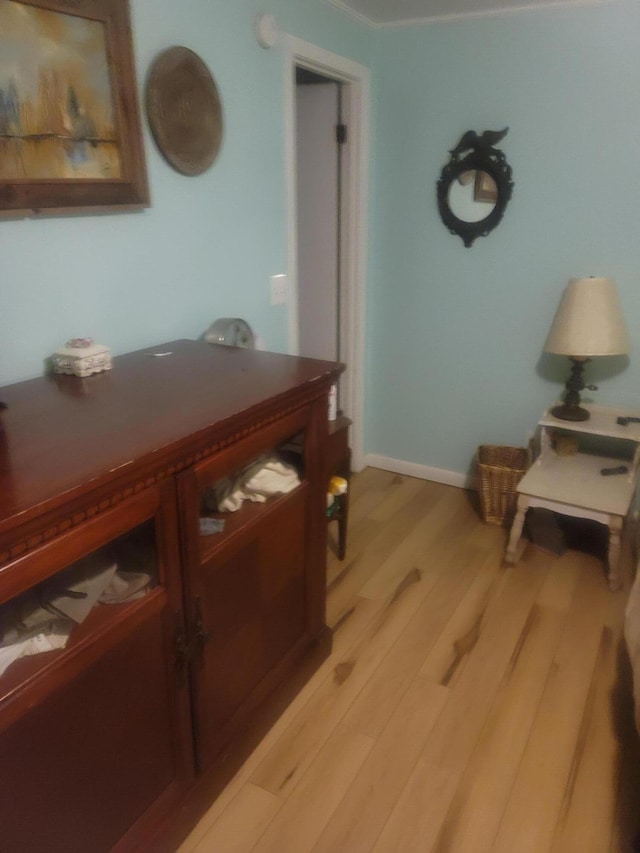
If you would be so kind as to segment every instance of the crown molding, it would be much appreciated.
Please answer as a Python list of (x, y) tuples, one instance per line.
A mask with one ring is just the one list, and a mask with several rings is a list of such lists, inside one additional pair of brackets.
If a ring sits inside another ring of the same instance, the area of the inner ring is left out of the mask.
[(342, 0), (328, 0), (329, 4), (333, 6), (350, 18), (373, 29), (396, 29), (414, 26), (426, 26), (432, 24), (497, 17), (522, 13), (532, 13), (553, 8), (581, 8), (597, 6), (612, 5), (620, 0), (545, 0), (533, 6), (521, 6), (515, 5), (499, 9), (492, 9), (469, 12), (451, 13), (440, 15), (410, 18), (389, 22), (376, 22), (365, 15), (352, 9)]
[(355, 21), (375, 29), (381, 28), (384, 24), (377, 23), (363, 14), (354, 10), (341, 0), (327, 0), (328, 3), (333, 6), (345, 15)]

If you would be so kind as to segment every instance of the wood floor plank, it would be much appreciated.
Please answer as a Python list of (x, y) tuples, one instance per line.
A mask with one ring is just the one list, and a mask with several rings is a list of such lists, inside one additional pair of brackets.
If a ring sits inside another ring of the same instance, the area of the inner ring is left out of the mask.
[(479, 636), (481, 623), (496, 585), (499, 571), (494, 556), (490, 555), (488, 559), (480, 563), (459, 604), (432, 647), (429, 651), (419, 673), (438, 684), (453, 685), (460, 675)]
[(356, 526), (360, 520), (367, 517), (381, 502), (394, 494), (395, 490), (401, 486), (405, 479), (400, 475), (389, 472), (376, 472), (371, 476), (372, 469), (366, 469), (363, 473), (351, 481), (349, 522), (351, 526)]
[[(327, 572), (327, 584), (329, 592), (337, 578), (349, 571), (355, 562), (364, 552), (371, 541), (380, 530), (380, 525), (376, 522), (369, 518), (365, 518), (356, 526), (350, 526), (347, 538), (347, 551), (344, 559), (340, 560), (337, 555), (337, 546), (328, 549)], [(339, 527), (335, 524), (328, 525), (329, 535), (336, 538)]]
[[(547, 580), (543, 585), (537, 599), (537, 603), (542, 607), (554, 608), (565, 613), (571, 608), (579, 581), (583, 557), (577, 552), (569, 551), (560, 559), (552, 559), (549, 564), (550, 568)], [(529, 556), (529, 562), (533, 559), (545, 559), (539, 552), (534, 552)], [(523, 569), (529, 565), (528, 561), (523, 561)]]
[(255, 845), (282, 806), (282, 802), (279, 798), (256, 786), (245, 784), (195, 847), (192, 853), (248, 853)]
[(431, 738), (430, 753), (434, 764), (457, 770), (468, 760), (504, 675), (518, 649), (525, 640), (530, 627), (529, 616), (548, 574), (548, 569), (541, 565), (534, 571), (522, 571), (504, 570), (484, 616), (477, 641), (473, 649), (467, 666), (452, 691), (446, 708)]
[(429, 848), (434, 832), (434, 827), (438, 827), (454, 795), (457, 783), (457, 774), (441, 767), (430, 763), (429, 756), (423, 753), (420, 757), (410, 781), (409, 796), (402, 796), (373, 849), (371, 853), (425, 853)]
[(395, 472), (385, 471), (375, 468), (367, 467), (353, 476), (350, 485), (350, 493), (352, 502), (356, 504), (363, 500), (368, 500), (373, 495), (384, 494), (387, 489), (402, 481), (403, 478)]
[(574, 591), (578, 578), (578, 566), (575, 562), (562, 571), (549, 574), (532, 609), (527, 630), (523, 634), (522, 643), (515, 649), (476, 747), (463, 773), (454, 798), (433, 849), (439, 853), (462, 853), (471, 849), (476, 853), (490, 853), (500, 821), (513, 785), (547, 679), (552, 659), (563, 629), (569, 602), (565, 608), (549, 606), (546, 602), (552, 597), (552, 589), (558, 589), (560, 601), (567, 586), (565, 577), (571, 578)]
[(550, 672), (526, 749), (494, 843), (495, 853), (512, 853), (515, 844), (522, 853), (536, 853), (550, 849), (556, 824), (574, 760), (583, 710), (593, 675), (603, 630), (603, 620), (606, 607), (602, 592), (603, 580), (600, 574), (593, 571), (593, 565), (582, 563), (576, 592)]
[(493, 558), (466, 548), (463, 544), (452, 554), (451, 558), (440, 565), (438, 578), (429, 593), (383, 659), (352, 705), (346, 717), (349, 723), (372, 737), (378, 737), (393, 713), (396, 706), (420, 670), (431, 648), (441, 635), (451, 616), (455, 611), (478, 570), (478, 564), (483, 557), (495, 566)]
[(351, 853), (366, 853), (372, 849), (388, 816), (411, 773), (426, 740), (447, 699), (448, 690), (425, 679), (417, 678), (398, 706), (395, 713), (382, 733), (313, 849), (313, 853), (335, 853), (342, 850)]
[(401, 539), (372, 572), (369, 579), (362, 588), (361, 595), (374, 598), (386, 597), (397, 584), (399, 578), (404, 574), (407, 565), (415, 565), (421, 568), (428, 569), (431, 563), (449, 550), (462, 530), (466, 536), (468, 524), (478, 522), (462, 491), (448, 487), (431, 507), (429, 513), (429, 524), (424, 524), (425, 514), (420, 514), (419, 507), (412, 505), (411, 522), (406, 528)]
[[(503, 558), (506, 542), (507, 532), (505, 528), (497, 525), (482, 523), (473, 524), (473, 529), (469, 534), (469, 543), (490, 550), (499, 558)], [(478, 515), (478, 519), (481, 518), (473, 500), (467, 493), (467, 499)]]
[[(356, 594), (371, 597), (364, 593), (363, 588), (367, 581), (403, 543), (417, 526), (422, 526), (425, 515), (430, 514), (432, 505), (437, 501), (437, 493), (430, 489), (423, 489), (407, 507), (397, 510), (392, 524), (378, 526), (377, 531), (364, 548), (354, 559), (350, 558), (346, 571), (329, 585), (327, 599), (327, 612), (333, 617), (340, 615), (349, 608)], [(414, 564), (405, 561), (402, 571), (398, 572), (394, 578), (394, 584), (386, 587), (384, 593), (375, 597), (383, 599), (389, 596), (407, 573), (407, 566), (412, 569)]]
[(609, 849), (617, 804), (618, 787), (614, 785), (603, 784), (603, 780), (615, 778), (619, 756), (611, 696), (615, 688), (616, 674), (615, 662), (619, 638), (606, 626), (602, 632), (598, 655), (589, 692), (585, 704), (570, 773), (565, 788), (559, 817), (551, 849), (553, 853), (563, 853), (574, 850), (583, 853), (598, 853)]
[[(375, 850), (429, 851), (435, 844), (465, 767), (475, 747), (494, 699), (514, 651), (522, 645), (530, 628), (529, 617), (538, 592), (546, 576), (545, 572), (520, 572), (508, 570), (504, 573), (501, 585), (487, 610), (486, 618), (468, 664), (454, 688), (427, 742), (417, 766), (381, 835)], [(425, 803), (429, 804), (430, 821), (419, 820), (419, 827), (415, 827), (416, 816)]]
[(283, 807), (257, 844), (251, 850), (255, 853), (308, 853), (359, 771), (371, 750), (373, 743), (371, 739), (347, 727), (341, 727), (332, 734), (292, 791)]
[(253, 775), (251, 781), (278, 795), (291, 789), (342, 718), (355, 698), (366, 683), (382, 658), (426, 596), (433, 582), (432, 577), (425, 577), (416, 571), (411, 570), (352, 649), (342, 657), (333, 659), (333, 670), (330, 676), (325, 678), (305, 709), (293, 722)]
[(403, 477), (401, 481), (397, 486), (385, 499), (367, 513), (367, 517), (379, 524), (392, 520), (396, 514), (403, 511), (420, 496), (428, 495), (435, 501), (441, 492), (436, 484), (428, 481), (423, 481), (410, 477)]

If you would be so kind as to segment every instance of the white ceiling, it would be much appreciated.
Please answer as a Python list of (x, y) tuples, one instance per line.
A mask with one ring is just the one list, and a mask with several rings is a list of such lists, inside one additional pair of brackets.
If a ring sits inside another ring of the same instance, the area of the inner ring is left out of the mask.
[(612, 0), (329, 0), (332, 4), (374, 25), (395, 25), (420, 21), (440, 20), (465, 16), (475, 16), (530, 9), (546, 6), (576, 6), (595, 5)]

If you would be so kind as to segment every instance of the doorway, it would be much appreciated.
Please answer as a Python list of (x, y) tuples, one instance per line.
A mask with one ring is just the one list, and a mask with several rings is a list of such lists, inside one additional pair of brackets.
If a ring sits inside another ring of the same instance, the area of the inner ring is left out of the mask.
[[(344, 140), (342, 117), (342, 83), (296, 65), (296, 184), (297, 228), (297, 296), (298, 352), (301, 356), (340, 361), (345, 348), (341, 335), (341, 320), (343, 312), (340, 302), (341, 288), (341, 150)], [(337, 406), (344, 407), (340, 392)]]
[[(351, 438), (354, 471), (363, 467), (365, 312), (365, 281), (366, 277), (370, 74), (365, 67), (291, 36), (285, 38), (285, 114), (289, 249), (289, 351), (295, 354), (312, 355), (311, 346), (333, 347), (322, 357), (341, 360), (347, 366), (340, 385), (340, 406), (353, 423)], [(311, 275), (302, 271), (308, 250), (302, 246), (305, 224), (300, 220), (298, 184), (303, 189), (307, 176), (299, 178), (297, 145), (298, 111), (296, 74), (299, 79), (307, 72), (322, 79), (305, 89), (326, 87), (327, 101), (337, 102), (338, 125), (346, 125), (346, 143), (335, 148), (339, 162), (335, 170), (336, 215), (324, 216), (334, 237), (323, 236), (317, 239), (315, 254), (324, 256), (325, 266), (333, 268), (327, 275), (328, 285), (313, 289), (303, 283), (303, 275), (308, 284)], [(323, 306), (312, 302), (312, 309), (305, 308), (310, 293), (317, 300), (322, 293)], [(315, 337), (317, 328), (322, 326), (325, 339), (319, 342)]]

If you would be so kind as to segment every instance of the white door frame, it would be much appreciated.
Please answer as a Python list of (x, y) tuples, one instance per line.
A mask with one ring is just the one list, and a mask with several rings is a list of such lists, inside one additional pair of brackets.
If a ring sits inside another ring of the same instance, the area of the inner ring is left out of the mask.
[(348, 127), (349, 141), (344, 153), (343, 214), (341, 252), (343, 326), (345, 330), (346, 347), (342, 352), (342, 358), (349, 366), (349, 376), (341, 387), (345, 410), (353, 420), (351, 439), (353, 470), (360, 470), (364, 465), (363, 433), (364, 429), (365, 309), (367, 244), (370, 102), (370, 71), (365, 67), (288, 34), (284, 38), (284, 95), (286, 176), (287, 194), (289, 287), (288, 310), (289, 350), (293, 355), (299, 353), (298, 306), (297, 211), (296, 186), (295, 67), (301, 66), (346, 84), (343, 89), (344, 122)]

